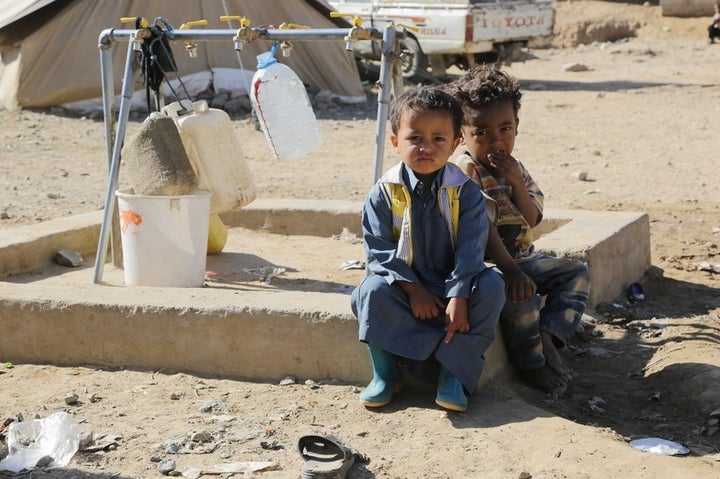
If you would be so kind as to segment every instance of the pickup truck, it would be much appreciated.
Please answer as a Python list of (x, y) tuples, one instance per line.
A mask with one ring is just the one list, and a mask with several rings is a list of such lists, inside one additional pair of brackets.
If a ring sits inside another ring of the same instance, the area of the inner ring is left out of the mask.
[[(430, 0), (408, 1), (373, 0), (328, 0), (329, 5), (338, 12), (360, 17), (365, 25), (382, 30), (390, 22), (416, 28), (407, 28), (408, 36), (401, 41), (401, 48), (411, 54), (403, 55), (402, 67), (404, 79), (417, 82), (440, 77), (445, 74), (448, 67), (455, 65), (464, 70), (477, 63), (500, 60), (508, 62), (519, 58), (521, 50), (530, 40), (552, 36), (555, 12), (552, 0)], [(359, 41), (355, 46), (356, 57), (371, 60), (381, 60), (381, 44), (373, 41)]]

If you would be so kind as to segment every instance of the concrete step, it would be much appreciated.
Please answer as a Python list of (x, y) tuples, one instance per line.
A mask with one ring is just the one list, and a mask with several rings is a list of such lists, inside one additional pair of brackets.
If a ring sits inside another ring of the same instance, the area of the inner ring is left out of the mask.
[[(0, 349), (3, 361), (63, 365), (93, 364), (114, 367), (173, 370), (273, 382), (286, 375), (316, 379), (332, 378), (350, 383), (365, 383), (372, 376), (366, 349), (357, 339), (357, 323), (349, 309), (349, 295), (365, 271), (338, 269), (343, 260), (364, 258), (361, 243), (332, 238), (344, 231), (359, 236), (360, 207), (359, 203), (293, 200), (257, 200), (236, 213), (222, 217), (229, 230), (228, 243), (221, 254), (208, 257), (208, 270), (213, 271), (202, 288), (125, 287), (123, 271), (108, 264), (103, 269), (103, 282), (93, 285), (93, 264), (102, 215), (101, 211), (0, 232)], [(591, 275), (591, 306), (612, 299), (650, 267), (649, 219), (644, 213), (547, 210), (537, 245), (543, 251), (588, 261)], [(498, 338), (488, 352), (481, 385), (509, 369), (502, 341)], [(88, 265), (69, 269), (52, 263), (56, 251), (64, 248), (80, 252)], [(255, 273), (263, 268), (281, 268), (286, 271), (264, 283)]]

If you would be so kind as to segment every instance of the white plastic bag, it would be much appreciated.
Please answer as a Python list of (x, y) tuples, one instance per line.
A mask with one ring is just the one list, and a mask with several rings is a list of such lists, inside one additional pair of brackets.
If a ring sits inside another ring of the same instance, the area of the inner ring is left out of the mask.
[(55, 468), (66, 466), (79, 448), (80, 428), (70, 415), (64, 412), (57, 412), (43, 419), (37, 419), (10, 424), (7, 435), (8, 455), (4, 460), (0, 461), (0, 471), (8, 471), (17, 472), (35, 467), (39, 460), (48, 455), (54, 460), (44, 467)]
[(644, 452), (648, 452), (657, 455), (684, 455), (690, 452), (686, 447), (676, 442), (654, 437), (649, 437), (630, 441), (630, 445), (636, 449)]

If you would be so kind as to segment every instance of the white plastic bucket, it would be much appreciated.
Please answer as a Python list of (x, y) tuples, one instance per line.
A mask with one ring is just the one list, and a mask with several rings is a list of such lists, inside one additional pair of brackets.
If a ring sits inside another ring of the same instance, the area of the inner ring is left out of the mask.
[(116, 194), (118, 201), (125, 282), (127, 286), (198, 287), (204, 284), (207, 249), (210, 201), (211, 193), (202, 189), (192, 195), (172, 196), (149, 196), (132, 194), (127, 190), (117, 190)]

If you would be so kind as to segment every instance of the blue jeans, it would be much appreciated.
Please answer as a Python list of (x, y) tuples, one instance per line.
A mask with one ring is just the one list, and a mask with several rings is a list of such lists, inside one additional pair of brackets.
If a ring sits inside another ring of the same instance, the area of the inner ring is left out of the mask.
[[(530, 258), (517, 263), (518, 267), (536, 283), (538, 293), (528, 301), (517, 303), (506, 301), (500, 316), (500, 322), (509, 356), (516, 368), (525, 370), (541, 368), (545, 364), (540, 333), (545, 332), (552, 334), (556, 345), (563, 347), (574, 333), (585, 309), (588, 297), (589, 273), (585, 264), (575, 260), (536, 254)], [(541, 308), (542, 296), (545, 296), (545, 303)]]

